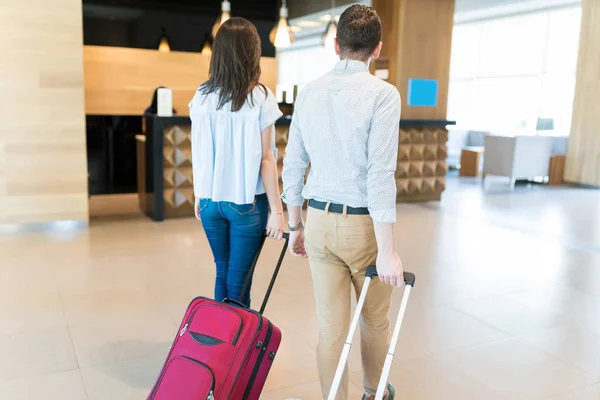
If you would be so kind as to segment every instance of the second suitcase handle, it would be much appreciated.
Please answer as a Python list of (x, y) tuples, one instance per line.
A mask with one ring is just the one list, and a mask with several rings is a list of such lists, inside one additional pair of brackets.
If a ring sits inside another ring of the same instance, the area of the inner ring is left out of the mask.
[[(404, 272), (404, 278), (405, 284), (409, 286), (414, 287), (415, 282), (416, 278), (414, 274), (409, 272)], [(373, 277), (378, 276), (377, 268), (373, 265), (368, 267), (365, 274), (366, 276), (367, 277), (372, 279)]]
[[(376, 266), (369, 266), (365, 273), (365, 281), (359, 297), (357, 303), (356, 309), (350, 325), (349, 331), (342, 352), (330, 391), (327, 400), (335, 400), (348, 360), (354, 336), (358, 326), (360, 317), (370, 285), (372, 279), (378, 275)], [(389, 350), (385, 360), (384, 366), (375, 399), (382, 400), (387, 386), (387, 381), (390, 372), (395, 350), (408, 300), (411, 290), (415, 283), (416, 278), (414, 274), (409, 272), (404, 272), (404, 279), (406, 286), (403, 297), (402, 302), (392, 337)]]
[[(375, 400), (383, 400), (385, 393), (387, 389), (388, 381), (401, 328), (411, 290), (414, 286), (416, 278), (414, 274), (409, 272), (404, 272), (404, 279), (406, 287), (399, 312), (397, 318), (394, 328), (388, 351), (386, 355), (382, 372), (375, 397)], [(371, 266), (367, 268), (366, 274), (367, 280), (369, 280), (378, 275), (376, 266)]]

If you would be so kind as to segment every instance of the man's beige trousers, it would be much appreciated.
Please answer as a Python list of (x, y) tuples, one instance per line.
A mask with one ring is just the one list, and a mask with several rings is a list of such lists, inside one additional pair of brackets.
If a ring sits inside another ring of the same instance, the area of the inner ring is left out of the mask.
[[(365, 279), (365, 270), (370, 265), (374, 265), (377, 257), (377, 247), (372, 219), (369, 215), (347, 215), (330, 213), (309, 207), (305, 235), (305, 243), (313, 278), (314, 290), (320, 331), (317, 352), (317, 359), (323, 398), (327, 398), (350, 324), (351, 314), (351, 287), (353, 287), (358, 298)], [(366, 395), (375, 394), (390, 340), (390, 325), (388, 316), (393, 288), (374, 279), (365, 303), (360, 321), (361, 337), (361, 350), (364, 378), (363, 385)], [(348, 377), (346, 371), (336, 400), (348, 400)]]

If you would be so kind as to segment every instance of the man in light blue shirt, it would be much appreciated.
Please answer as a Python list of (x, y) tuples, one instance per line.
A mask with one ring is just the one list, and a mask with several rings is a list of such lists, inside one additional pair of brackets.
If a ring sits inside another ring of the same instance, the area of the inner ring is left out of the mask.
[[(395, 87), (371, 75), (367, 66), (380, 55), (382, 30), (380, 18), (371, 7), (356, 5), (347, 9), (340, 17), (335, 48), (341, 60), (331, 72), (306, 86), (300, 94), (296, 103), (285, 156), (283, 174), (284, 198), (289, 208), (290, 248), (293, 255), (308, 257), (313, 277), (320, 329), (317, 359), (323, 396), (327, 399), (350, 322), (350, 293), (353, 285), (357, 294), (362, 290), (367, 266), (376, 264), (380, 282), (374, 282), (363, 309), (361, 324), (361, 343), (364, 377), (365, 399), (372, 399), (375, 394), (389, 344), (390, 330), (388, 315), (393, 287), (404, 285), (401, 260), (395, 250), (394, 227), (396, 216), (396, 194), (395, 171), (397, 162), (400, 110), (400, 95)], [(336, 400), (347, 400), (347, 377), (345, 372)], [(302, 206), (306, 198), (309, 202), (306, 230), (302, 221)], [(388, 384), (387, 399), (394, 399), (394, 388)], [(310, 162), (310, 172), (305, 185), (304, 178)]]

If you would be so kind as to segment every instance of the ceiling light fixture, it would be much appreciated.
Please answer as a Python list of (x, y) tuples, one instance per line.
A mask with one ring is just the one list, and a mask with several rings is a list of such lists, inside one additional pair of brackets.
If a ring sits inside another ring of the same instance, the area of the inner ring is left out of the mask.
[(217, 32), (219, 28), (223, 23), (231, 18), (231, 5), (230, 1), (226, 0), (224, 0), (221, 4), (221, 13), (219, 16), (212, 29), (212, 34), (213, 38), (216, 37)]
[(167, 53), (171, 51), (169, 38), (166, 33), (166, 31), (163, 27), (161, 34), (159, 38), (158, 51)]
[(205, 38), (201, 52), (202, 55), (208, 56), (212, 56), (212, 43), (211, 38), (209, 32), (206, 32), (205, 37)]
[(286, 0), (282, 0), (282, 5), (280, 9), (278, 21), (270, 33), (270, 40), (276, 48), (285, 48), (289, 47), (294, 40), (294, 35), (292, 30), (288, 22), (288, 9), (286, 4)]
[(299, 21), (297, 24), (298, 27), (310, 29), (313, 28), (319, 28), (323, 26), (323, 23), (316, 21), (309, 20), (305, 20), (303, 21)]
[(332, 12), (331, 16), (327, 25), (327, 27), (322, 37), (322, 45), (326, 48), (330, 49), (334, 47), (334, 40), (337, 36), (337, 24), (334, 12), (335, 6), (335, 0), (332, 0), (332, 8), (331, 12)]

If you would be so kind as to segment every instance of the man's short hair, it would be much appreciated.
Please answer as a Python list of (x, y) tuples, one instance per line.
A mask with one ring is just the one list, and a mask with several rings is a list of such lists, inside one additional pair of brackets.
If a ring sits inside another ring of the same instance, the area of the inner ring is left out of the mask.
[(337, 29), (337, 40), (339, 45), (342, 58), (346, 56), (356, 57), (364, 60), (368, 59), (381, 41), (382, 37), (382, 26), (380, 18), (377, 13), (373, 8), (363, 5), (353, 5), (345, 10), (340, 17)]

